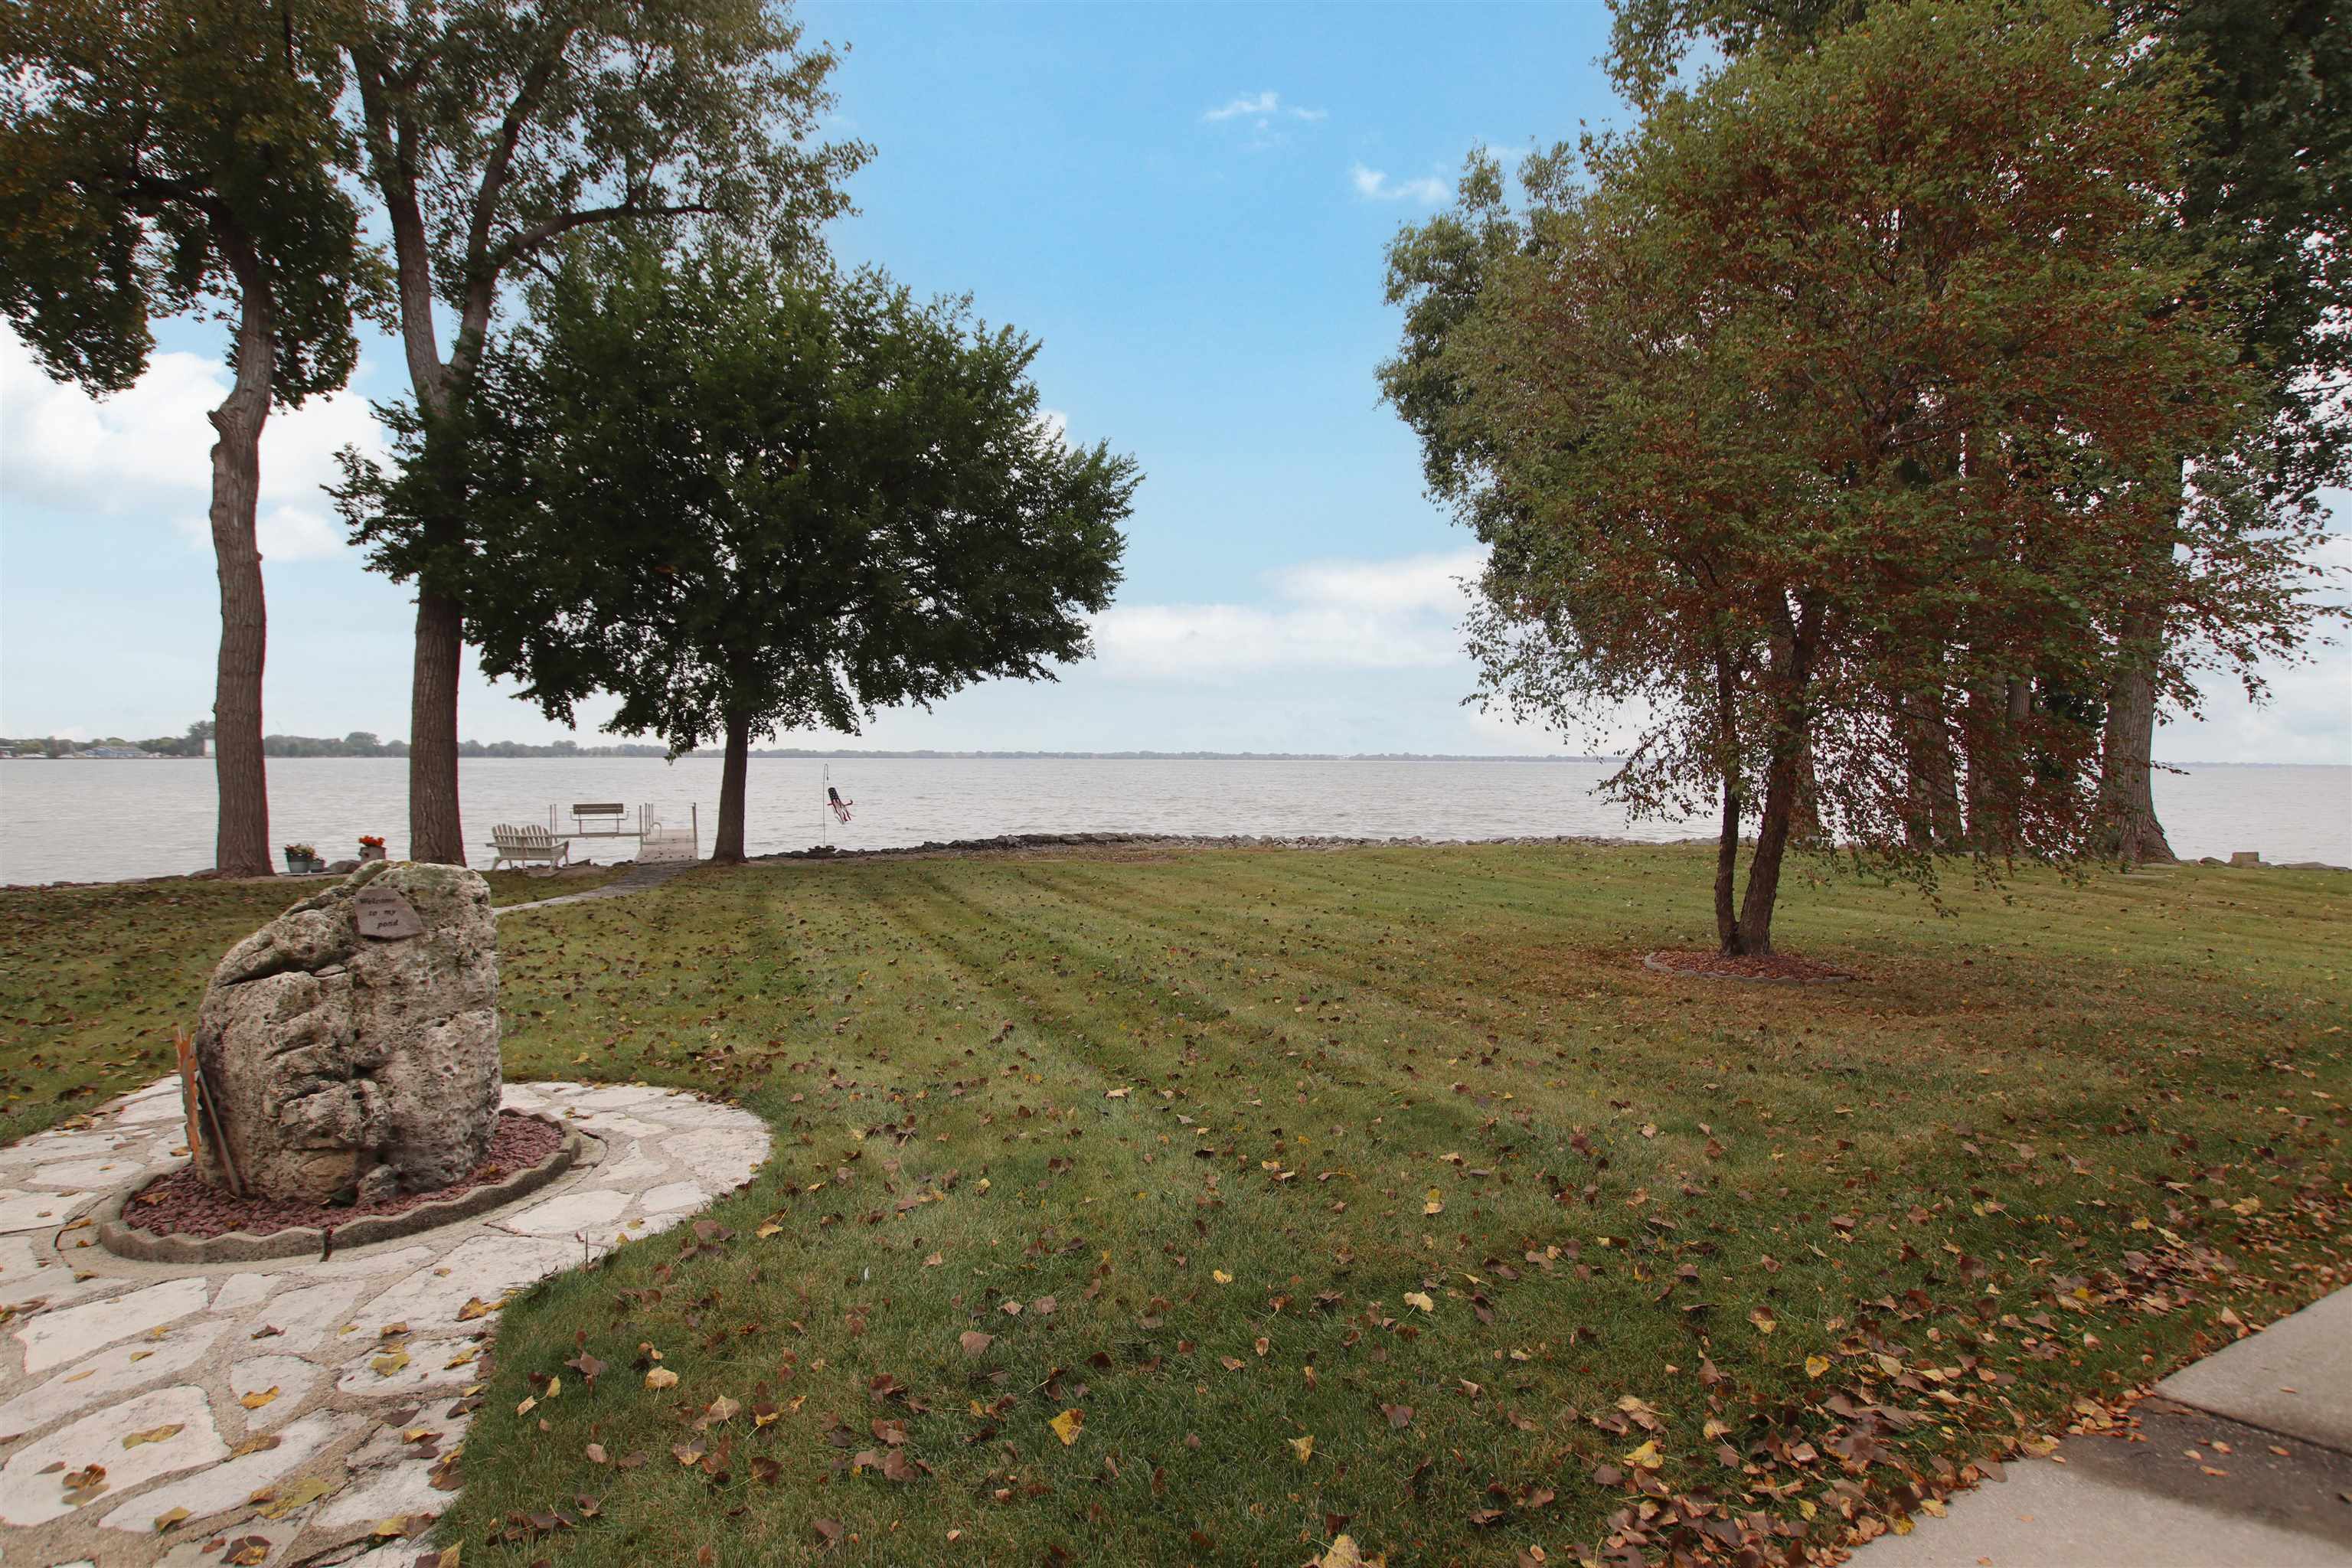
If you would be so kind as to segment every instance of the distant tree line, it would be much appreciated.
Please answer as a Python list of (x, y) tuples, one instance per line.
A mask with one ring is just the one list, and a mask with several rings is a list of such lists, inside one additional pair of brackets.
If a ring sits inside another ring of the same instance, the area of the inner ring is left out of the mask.
[[(24, 755), (37, 752), (54, 759), (97, 747), (131, 747), (168, 757), (201, 758), (215, 729), (210, 720), (193, 723), (183, 735), (134, 740), (112, 736), (90, 741), (52, 736), (14, 739), (0, 737), (0, 750)], [(269, 757), (408, 757), (409, 742), (397, 739), (386, 741), (371, 731), (352, 731), (341, 739), (273, 733), (263, 737), (263, 752)], [(547, 744), (530, 744), (509, 741), (488, 742), (468, 740), (459, 743), (459, 755), (470, 758), (666, 756), (667, 751), (661, 745), (621, 744), (585, 747), (568, 740)]]

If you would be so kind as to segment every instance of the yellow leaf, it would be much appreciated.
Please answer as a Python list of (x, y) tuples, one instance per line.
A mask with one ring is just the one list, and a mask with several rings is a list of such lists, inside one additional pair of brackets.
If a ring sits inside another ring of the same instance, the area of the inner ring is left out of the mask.
[(1304, 1464), (1310, 1460), (1314, 1450), (1316, 1440), (1312, 1434), (1289, 1440), (1289, 1446), (1297, 1456), (1299, 1462)]
[(380, 1376), (387, 1377), (396, 1374), (409, 1364), (411, 1358), (405, 1350), (394, 1349), (374, 1357), (369, 1364)]
[(405, 1533), (407, 1527), (406, 1516), (395, 1516), (379, 1520), (373, 1524), (373, 1535), (382, 1538), (396, 1538)]
[(497, 1305), (484, 1302), (478, 1297), (470, 1297), (457, 1313), (458, 1321), (473, 1321), (486, 1316), (499, 1310)]
[(656, 1366), (647, 1371), (644, 1382), (646, 1388), (657, 1390), (666, 1389), (675, 1386), (679, 1381), (677, 1373), (665, 1366)]
[(1915, 1527), (1914, 1522), (1906, 1514), (1895, 1514), (1891, 1522), (1891, 1528), (1894, 1533), (1899, 1536), (1910, 1534)]
[(1234, 1276), (1222, 1269), (1213, 1269), (1213, 1280), (1221, 1285), (1233, 1283)]
[(153, 1527), (158, 1533), (167, 1531), (191, 1515), (185, 1507), (176, 1507), (165, 1512), (156, 1516), (153, 1521)]
[(278, 1386), (273, 1385), (268, 1389), (247, 1394), (239, 1398), (239, 1404), (248, 1410), (259, 1409), (276, 1399), (280, 1392)]
[(761, 1238), (769, 1238), (780, 1234), (783, 1227), (780, 1225), (773, 1222), (767, 1222), (757, 1227), (754, 1235)]
[(1805, 1363), (1805, 1368), (1809, 1378), (1819, 1378), (1828, 1370), (1831, 1364), (1830, 1361), (1824, 1357), (1817, 1354), (1809, 1356)]
[(1402, 1299), (1404, 1304), (1427, 1313), (1433, 1313), (1434, 1304), (1433, 1298), (1425, 1292), (1407, 1292)]
[(1645, 1440), (1642, 1445), (1623, 1457), (1625, 1462), (1643, 1469), (1655, 1470), (1662, 1467), (1663, 1458), (1654, 1440)]
[(527, 1415), (538, 1405), (539, 1400), (535, 1397), (526, 1397), (523, 1401), (520, 1402), (516, 1408), (516, 1413), (519, 1417)]
[(334, 1490), (334, 1485), (320, 1478), (306, 1478), (283, 1493), (265, 1493), (249, 1500), (261, 1505), (259, 1510), (263, 1517), (273, 1521), (278, 1520)]
[(1330, 1545), (1317, 1561), (1315, 1568), (1367, 1568), (1360, 1548), (1350, 1536), (1343, 1533), (1335, 1537)]
[(183, 1429), (183, 1424), (173, 1423), (125, 1435), (121, 1440), (121, 1446), (127, 1450), (142, 1445), (164, 1441)]
[(462, 1543), (451, 1545), (441, 1553), (436, 1561), (436, 1568), (461, 1568), (461, 1556)]
[(1074, 1444), (1084, 1424), (1084, 1411), (1070, 1407), (1050, 1421), (1049, 1426), (1065, 1447)]
[(1752, 1310), (1748, 1315), (1748, 1319), (1759, 1331), (1768, 1334), (1773, 1332), (1777, 1327), (1777, 1320), (1768, 1308), (1759, 1307)]

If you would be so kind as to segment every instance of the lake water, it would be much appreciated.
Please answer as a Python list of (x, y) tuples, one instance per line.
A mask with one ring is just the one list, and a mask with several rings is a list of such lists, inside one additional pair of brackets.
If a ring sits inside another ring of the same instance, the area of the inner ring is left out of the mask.
[[(753, 758), (750, 772), (747, 851), (758, 855), (828, 841), (845, 847), (883, 847), (1015, 832), (1103, 831), (1477, 838), (1525, 835), (1588, 835), (1667, 838), (1709, 834), (1713, 823), (1628, 825), (1620, 810), (1591, 794), (1611, 764), (1566, 762), (1321, 762)], [(0, 881), (107, 880), (192, 871), (213, 863), (215, 773), (208, 762), (0, 761)], [(2208, 766), (2156, 777), (2155, 798), (2174, 849), (2188, 858), (2256, 849), (2268, 859), (2352, 864), (2352, 767)], [(595, 800), (652, 805), (664, 822), (683, 825), (698, 805), (703, 854), (715, 825), (720, 763), (717, 758), (467, 759), (459, 786), (469, 856), (487, 866), (493, 823), (549, 823), (550, 806)], [(331, 859), (354, 856), (360, 833), (383, 836), (394, 858), (405, 854), (405, 761), (387, 759), (272, 759), (268, 764), (274, 842), (310, 842)], [(821, 810), (826, 767), (835, 786), (856, 804), (851, 825), (833, 824)], [(633, 839), (574, 846), (599, 861), (631, 858)]]

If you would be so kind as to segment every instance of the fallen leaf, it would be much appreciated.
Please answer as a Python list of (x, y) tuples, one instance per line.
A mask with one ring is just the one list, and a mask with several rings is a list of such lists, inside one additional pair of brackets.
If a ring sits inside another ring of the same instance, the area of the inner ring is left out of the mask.
[(121, 1446), (126, 1449), (134, 1448), (142, 1445), (164, 1441), (183, 1429), (184, 1423), (173, 1423), (128, 1434), (121, 1438)]
[(1402, 1298), (1403, 1303), (1425, 1313), (1433, 1313), (1434, 1304), (1433, 1298), (1425, 1292), (1407, 1292)]
[(1085, 1417), (1082, 1410), (1074, 1407), (1066, 1410), (1050, 1421), (1049, 1426), (1065, 1447), (1074, 1444), (1084, 1424)]
[(240, 1405), (249, 1410), (257, 1410), (274, 1401), (278, 1396), (280, 1390), (278, 1386), (273, 1385), (268, 1389), (246, 1394), (239, 1398)]
[(1316, 1561), (1315, 1568), (1366, 1568), (1365, 1561), (1357, 1544), (1349, 1535), (1342, 1533), (1335, 1536), (1330, 1544)]
[(660, 1390), (675, 1386), (679, 1381), (677, 1373), (666, 1367), (656, 1366), (646, 1372), (644, 1381), (645, 1386), (650, 1389)]
[(993, 1342), (994, 1336), (977, 1331), (965, 1331), (960, 1337), (960, 1342), (965, 1354), (975, 1357), (983, 1353)]
[(1289, 1440), (1288, 1445), (1293, 1450), (1301, 1465), (1310, 1461), (1314, 1451), (1316, 1440), (1312, 1434)]

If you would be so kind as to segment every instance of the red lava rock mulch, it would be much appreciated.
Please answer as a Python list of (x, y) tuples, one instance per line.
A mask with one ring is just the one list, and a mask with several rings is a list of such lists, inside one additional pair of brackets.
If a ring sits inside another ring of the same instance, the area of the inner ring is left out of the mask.
[(1852, 972), (1818, 961), (1786, 954), (1735, 955), (1692, 950), (1663, 950), (1647, 955), (1643, 962), (1651, 969), (1675, 974), (1701, 977), (1802, 984), (1846, 981), (1855, 978)]
[(191, 1165), (155, 1181), (132, 1198), (123, 1210), (123, 1223), (159, 1236), (181, 1235), (206, 1238), (237, 1230), (260, 1236), (288, 1228), (340, 1226), (360, 1216), (399, 1214), (428, 1201), (450, 1197), (539, 1164), (555, 1152), (562, 1139), (562, 1130), (541, 1119), (503, 1111), (486, 1159), (464, 1180), (435, 1192), (400, 1194), (371, 1204), (341, 1205), (257, 1198), (240, 1199), (207, 1184)]

